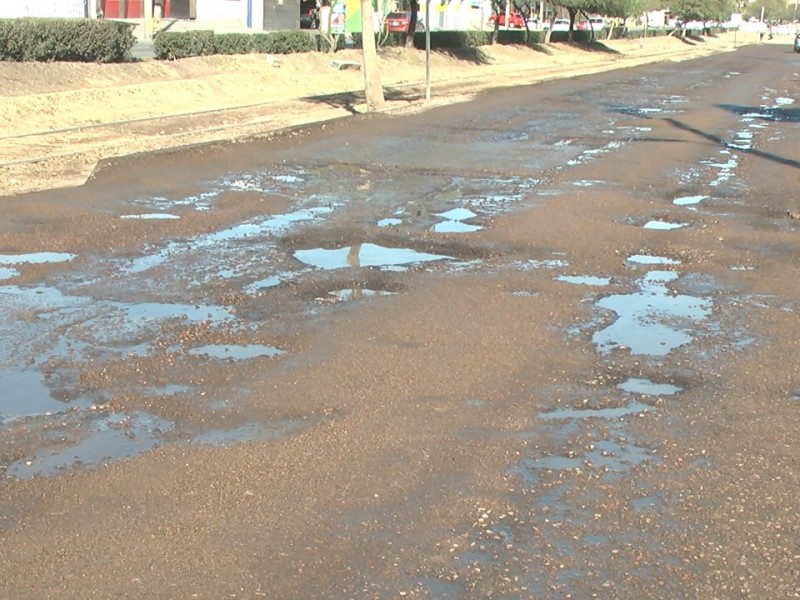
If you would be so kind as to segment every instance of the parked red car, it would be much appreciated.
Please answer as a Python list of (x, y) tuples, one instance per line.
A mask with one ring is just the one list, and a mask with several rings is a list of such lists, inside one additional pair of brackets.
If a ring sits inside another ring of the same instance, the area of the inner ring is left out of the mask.
[[(509, 13), (509, 28), (525, 28), (525, 19), (520, 12), (513, 11)], [(505, 22), (506, 16), (504, 11), (500, 13), (499, 17), (493, 12), (489, 18), (489, 24), (493, 26), (496, 20), (500, 27), (505, 27)]]
[[(384, 24), (385, 31), (393, 33), (404, 33), (408, 30), (410, 18), (410, 14), (405, 12), (395, 12), (387, 14)], [(424, 31), (425, 27), (421, 19), (418, 17), (415, 31)]]

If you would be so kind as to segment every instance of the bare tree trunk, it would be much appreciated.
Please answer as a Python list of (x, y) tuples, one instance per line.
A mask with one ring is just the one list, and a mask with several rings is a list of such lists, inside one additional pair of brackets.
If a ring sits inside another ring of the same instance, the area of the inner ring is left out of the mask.
[[(419, 10), (419, 0), (411, 0), (410, 5), (409, 25), (406, 33), (405, 46), (408, 48), (414, 48), (414, 38), (416, 30)], [(429, 24), (425, 23), (425, 27), (429, 27)]]
[(385, 104), (385, 100), (381, 82), (376, 46), (373, 22), (373, 15), (372, 0), (361, 0), (362, 44), (363, 61), (365, 82), (365, 93), (367, 104), (367, 110), (371, 112), (381, 110)]

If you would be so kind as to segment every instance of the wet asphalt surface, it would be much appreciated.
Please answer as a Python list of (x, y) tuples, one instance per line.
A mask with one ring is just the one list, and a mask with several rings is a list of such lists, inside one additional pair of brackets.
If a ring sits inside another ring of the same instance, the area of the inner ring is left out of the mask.
[(0, 428), (0, 567), (7, 574), (4, 597), (62, 597), (489, 598), (771, 598), (800, 596), (797, 426), (800, 422), (800, 375), (796, 361), (798, 277), (800, 66), (789, 47), (750, 46), (733, 53), (486, 93), (473, 101), (406, 117), (361, 117), (255, 141), (111, 161), (85, 187), (9, 199), (0, 236)]

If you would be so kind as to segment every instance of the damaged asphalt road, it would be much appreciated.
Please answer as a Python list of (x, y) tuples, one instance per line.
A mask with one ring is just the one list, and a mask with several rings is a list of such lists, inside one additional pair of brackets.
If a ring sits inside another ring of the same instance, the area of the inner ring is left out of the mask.
[(797, 433), (800, 422), (800, 373), (797, 365), (798, 223), (786, 214), (797, 209), (798, 67), (788, 46), (752, 46), (727, 54), (486, 93), (475, 100), (406, 117), (360, 117), (263, 140), (134, 157), (99, 171), (86, 186), (9, 198), (0, 235), (0, 305), (2, 309), (0, 538), (3, 597), (482, 598), (777, 598), (800, 594)]

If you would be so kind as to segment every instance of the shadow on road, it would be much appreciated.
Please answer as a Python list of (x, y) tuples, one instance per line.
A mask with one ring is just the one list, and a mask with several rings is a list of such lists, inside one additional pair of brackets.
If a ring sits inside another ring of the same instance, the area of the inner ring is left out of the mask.
[[(361, 114), (361, 111), (355, 105), (366, 103), (364, 91), (350, 91), (339, 93), (305, 97), (303, 100), (314, 103), (323, 104), (336, 108), (341, 108), (353, 115)], [(411, 102), (420, 100), (422, 96), (419, 92), (408, 89), (401, 89), (384, 87), (384, 96), (387, 101), (404, 101)]]
[[(703, 138), (720, 145), (724, 145), (726, 141), (719, 137), (689, 126), (672, 118), (665, 118), (665, 121), (679, 129), (693, 133)], [(745, 151), (748, 154), (754, 155), (789, 167), (800, 168), (800, 161), (794, 159), (786, 158), (770, 153), (751, 148)], [(757, 109), (748, 109), (745, 112), (753, 111)]]

